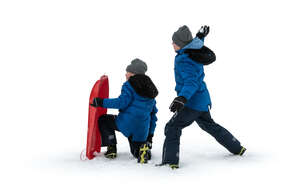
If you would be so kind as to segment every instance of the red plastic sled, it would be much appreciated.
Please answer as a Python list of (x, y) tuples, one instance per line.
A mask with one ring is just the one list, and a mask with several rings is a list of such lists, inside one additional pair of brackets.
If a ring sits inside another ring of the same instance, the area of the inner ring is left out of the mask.
[[(101, 149), (101, 135), (99, 129), (98, 120), (100, 116), (107, 113), (107, 109), (106, 108), (98, 107), (94, 107), (90, 105), (89, 106), (88, 123), (87, 145), (86, 148), (86, 157), (90, 160), (94, 158), (95, 156), (95, 152), (100, 153)], [(109, 88), (108, 77), (104, 74), (94, 85), (91, 92), (89, 100), (89, 105), (93, 102), (93, 98), (97, 97), (104, 98), (108, 98), (109, 94)]]

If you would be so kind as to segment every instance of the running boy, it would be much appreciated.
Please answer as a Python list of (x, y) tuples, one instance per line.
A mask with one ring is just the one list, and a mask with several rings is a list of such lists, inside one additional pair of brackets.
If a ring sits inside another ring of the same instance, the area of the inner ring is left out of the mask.
[[(211, 101), (209, 93), (204, 80), (204, 73), (203, 64), (197, 61), (197, 50), (201, 49), (204, 43), (204, 38), (209, 32), (209, 26), (203, 26), (197, 34), (197, 37), (193, 38), (188, 26), (182, 26), (172, 36), (174, 50), (175, 50), (177, 54), (175, 58), (175, 76), (177, 97), (173, 101), (170, 106), (170, 110), (175, 113), (169, 122), (165, 125), (165, 139), (163, 148), (162, 165), (168, 164), (172, 169), (179, 168), (179, 146), (182, 129), (190, 125), (195, 121), (201, 128), (212, 136), (223, 146), (232, 153), (238, 155), (242, 155), (246, 149), (240, 145), (240, 142), (227, 130), (212, 120), (209, 110), (211, 105)], [(187, 53), (193, 53), (191, 55)]]

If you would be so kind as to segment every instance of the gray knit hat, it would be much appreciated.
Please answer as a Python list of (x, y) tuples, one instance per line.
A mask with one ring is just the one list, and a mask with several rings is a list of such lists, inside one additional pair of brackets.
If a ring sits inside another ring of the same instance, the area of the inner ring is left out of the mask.
[(181, 48), (185, 47), (188, 44), (193, 40), (192, 34), (189, 29), (186, 25), (185, 25), (181, 27), (175, 32), (174, 33), (172, 37), (173, 42), (178, 46)]
[(126, 71), (129, 72), (133, 73), (134, 74), (145, 74), (145, 73), (147, 70), (147, 66), (145, 62), (137, 58), (133, 60), (132, 60), (130, 65), (127, 66)]

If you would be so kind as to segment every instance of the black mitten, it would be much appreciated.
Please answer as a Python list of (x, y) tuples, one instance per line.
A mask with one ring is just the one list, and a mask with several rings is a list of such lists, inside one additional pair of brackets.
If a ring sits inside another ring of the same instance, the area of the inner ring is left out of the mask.
[(169, 108), (171, 112), (176, 112), (176, 111), (178, 112), (184, 108), (184, 104), (188, 101), (187, 100), (186, 98), (182, 96), (179, 96), (175, 98), (171, 104)]
[(205, 26), (207, 25), (204, 26), (203, 25), (197, 33), (196, 36), (201, 39), (202, 39), (208, 35), (209, 31), (209, 26)]
[(93, 103), (89, 105), (96, 107), (102, 107), (103, 105), (103, 99), (101, 98), (94, 98), (93, 101)]
[(147, 142), (146, 142), (148, 147), (150, 148), (148, 149), (152, 149), (152, 142), (153, 134), (149, 134), (147, 138)]

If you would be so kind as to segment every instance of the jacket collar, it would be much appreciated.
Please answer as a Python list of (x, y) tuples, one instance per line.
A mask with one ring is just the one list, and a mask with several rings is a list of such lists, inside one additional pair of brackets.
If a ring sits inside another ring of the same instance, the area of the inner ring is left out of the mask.
[(187, 49), (201, 49), (199, 48), (203, 47), (204, 43), (203, 40), (202, 40), (197, 37), (193, 39), (192, 42), (191, 42), (184, 47), (179, 50), (176, 51), (177, 54), (180, 54), (185, 53), (183, 52)]

